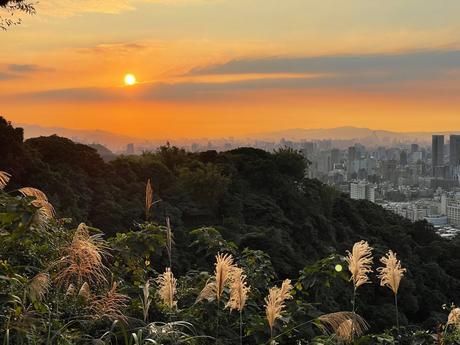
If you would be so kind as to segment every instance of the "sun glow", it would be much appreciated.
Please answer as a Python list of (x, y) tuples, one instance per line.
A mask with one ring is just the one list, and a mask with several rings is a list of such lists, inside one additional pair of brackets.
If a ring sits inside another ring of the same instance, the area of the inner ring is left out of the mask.
[(129, 73), (125, 75), (124, 80), (125, 85), (129, 85), (130, 86), (136, 84), (136, 79), (135, 75)]

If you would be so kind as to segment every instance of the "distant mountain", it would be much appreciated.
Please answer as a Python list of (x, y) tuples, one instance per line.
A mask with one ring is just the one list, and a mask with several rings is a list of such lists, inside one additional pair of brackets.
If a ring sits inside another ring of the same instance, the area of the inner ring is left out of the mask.
[[(438, 132), (397, 132), (382, 130), (377, 130), (348, 126), (343, 127), (312, 129), (306, 129), (298, 128), (269, 132), (265, 132), (236, 137), (235, 140), (248, 145), (255, 140), (273, 141), (277, 142), (282, 139), (295, 141), (308, 140), (333, 140), (338, 147), (342, 146), (345, 147), (354, 142), (358, 142), (364, 145), (372, 146), (375, 145), (389, 145), (397, 143), (414, 143), (427, 144), (431, 143), (431, 136), (434, 134), (442, 134), (446, 135), (455, 134), (460, 134), (460, 131)], [(114, 152), (124, 151), (128, 143), (133, 143), (139, 146), (161, 145), (169, 140), (149, 139), (127, 136), (101, 130), (89, 130), (73, 129), (58, 127), (47, 127), (36, 125), (22, 124), (16, 123), (13, 125), (24, 128), (25, 138), (51, 135), (56, 134), (84, 144), (100, 144), (107, 147)], [(209, 140), (214, 141), (223, 140), (226, 138), (202, 139), (190, 139), (184, 138), (180, 139), (172, 140), (171, 143), (176, 145), (187, 144), (197, 141), (202, 141), (207, 143)]]
[(116, 159), (117, 155), (115, 154), (106, 147), (100, 144), (90, 144), (87, 146), (94, 148), (105, 162), (107, 162)]
[(138, 143), (143, 142), (146, 140), (138, 138), (117, 134), (111, 132), (100, 130), (89, 130), (73, 129), (58, 127), (47, 127), (35, 125), (15, 123), (14, 126), (24, 128), (25, 139), (42, 136), (49, 136), (55, 134), (59, 136), (66, 137), (76, 142), (87, 144), (100, 144), (106, 146), (112, 150), (117, 151), (125, 149), (128, 143)]
[(387, 144), (397, 142), (409, 142), (430, 143), (432, 134), (442, 134), (446, 135), (455, 134), (460, 134), (460, 131), (440, 132), (395, 132), (383, 130), (375, 130), (367, 128), (362, 128), (347, 126), (327, 129), (303, 129), (299, 128), (276, 131), (272, 132), (258, 133), (247, 137), (261, 140), (276, 141), (283, 139), (296, 141), (303, 140), (326, 140), (347, 141), (354, 140), (359, 141), (364, 144)]

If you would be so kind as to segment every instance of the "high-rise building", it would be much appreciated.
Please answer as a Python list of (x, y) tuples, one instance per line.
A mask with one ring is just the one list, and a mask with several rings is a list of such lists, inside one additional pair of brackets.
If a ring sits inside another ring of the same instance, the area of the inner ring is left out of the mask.
[(450, 155), (449, 162), (451, 167), (454, 167), (460, 165), (460, 135), (451, 135), (450, 138), (450, 146), (449, 144), (450, 151)]
[(355, 181), (357, 182), (352, 182), (350, 185), (350, 197), (351, 199), (362, 200), (368, 200), (372, 202), (375, 202), (375, 187), (371, 184), (365, 181)]
[(331, 150), (331, 165), (334, 166), (334, 164), (340, 163), (341, 159), (341, 153), (339, 149), (335, 148)]
[(133, 143), (129, 143), (128, 145), (127, 143), (126, 152), (128, 154), (134, 154), (134, 145)]
[(436, 177), (441, 177), (443, 176), (439, 176), (439, 172), (443, 169), (439, 169), (444, 165), (444, 135), (433, 135), (432, 138), (432, 168), (433, 176)]
[(404, 149), (402, 152), (401, 150), (400, 157), (400, 165), (403, 166), (407, 166), (408, 162), (408, 158), (407, 153)]
[(411, 144), (411, 153), (413, 153), (419, 151), (419, 145), (417, 144)]

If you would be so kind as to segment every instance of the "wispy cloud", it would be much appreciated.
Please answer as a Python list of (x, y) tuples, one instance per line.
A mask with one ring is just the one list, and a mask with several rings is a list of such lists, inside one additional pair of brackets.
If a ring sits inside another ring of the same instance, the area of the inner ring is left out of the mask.
[(135, 51), (143, 50), (147, 48), (147, 46), (142, 44), (136, 43), (106, 43), (102, 44), (99, 44), (92, 47), (84, 48), (77, 50), (82, 53), (97, 54), (122, 54), (131, 53)]
[[(429, 52), (415, 52), (393, 55), (366, 55), (344, 56), (304, 57), (291, 58), (287, 57), (233, 60), (227, 63), (197, 68), (176, 79), (162, 82), (140, 84), (132, 88), (93, 88), (61, 89), (30, 93), (20, 97), (36, 101), (81, 102), (137, 100), (142, 101), (202, 101), (230, 98), (243, 93), (270, 90), (279, 90), (283, 91), (320, 89), (351, 90), (358, 92), (392, 93), (404, 90), (411, 92), (413, 85), (436, 88), (439, 83), (455, 83), (460, 80), (460, 51), (431, 51)], [(458, 87), (453, 87), (450, 92), (457, 92)]]
[(278, 57), (232, 60), (226, 63), (196, 68), (188, 74), (193, 75), (235, 74), (258, 73), (336, 73), (341, 74), (379, 72), (388, 75), (395, 73), (405, 76), (422, 77), (429, 77), (447, 70), (460, 68), (460, 51), (455, 50), (451, 51), (431, 51), (411, 52), (395, 54), (351, 55), (342, 55), (311, 57)]
[(7, 70), (8, 70), (15, 73), (22, 74), (28, 74), (32, 73), (41, 72), (51, 71), (54, 69), (50, 68), (41, 66), (34, 64), (11, 64), (7, 65)]
[(41, 14), (46, 15), (60, 17), (69, 17), (79, 13), (96, 13), (115, 14), (136, 9), (137, 5), (141, 3), (149, 3), (167, 5), (173, 5), (177, 6), (184, 5), (191, 5), (211, 3), (219, 1), (220, 0), (81, 0), (77, 1), (71, 0), (49, 0), (43, 3), (39, 2), (37, 6)]
[(0, 81), (16, 79), (23, 78), (27, 77), (36, 73), (53, 71), (52, 68), (45, 67), (34, 64), (7, 64), (5, 65), (0, 65)]

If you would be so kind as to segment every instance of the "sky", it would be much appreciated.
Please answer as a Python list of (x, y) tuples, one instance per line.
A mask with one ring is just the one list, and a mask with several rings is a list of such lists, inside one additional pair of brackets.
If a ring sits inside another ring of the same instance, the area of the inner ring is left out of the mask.
[[(384, 1), (352, 0), (49, 0), (38, 3), (36, 16), (23, 16), (23, 23), (0, 33), (0, 113), (12, 122), (81, 129), (102, 129), (116, 133), (145, 138), (204, 137), (236, 136), (293, 128), (324, 128), (352, 126), (399, 131), (441, 131), (460, 130), (460, 2), (456, 0), (388, 0)], [(123, 84), (125, 73), (133, 73), (139, 82), (131, 87)]]

